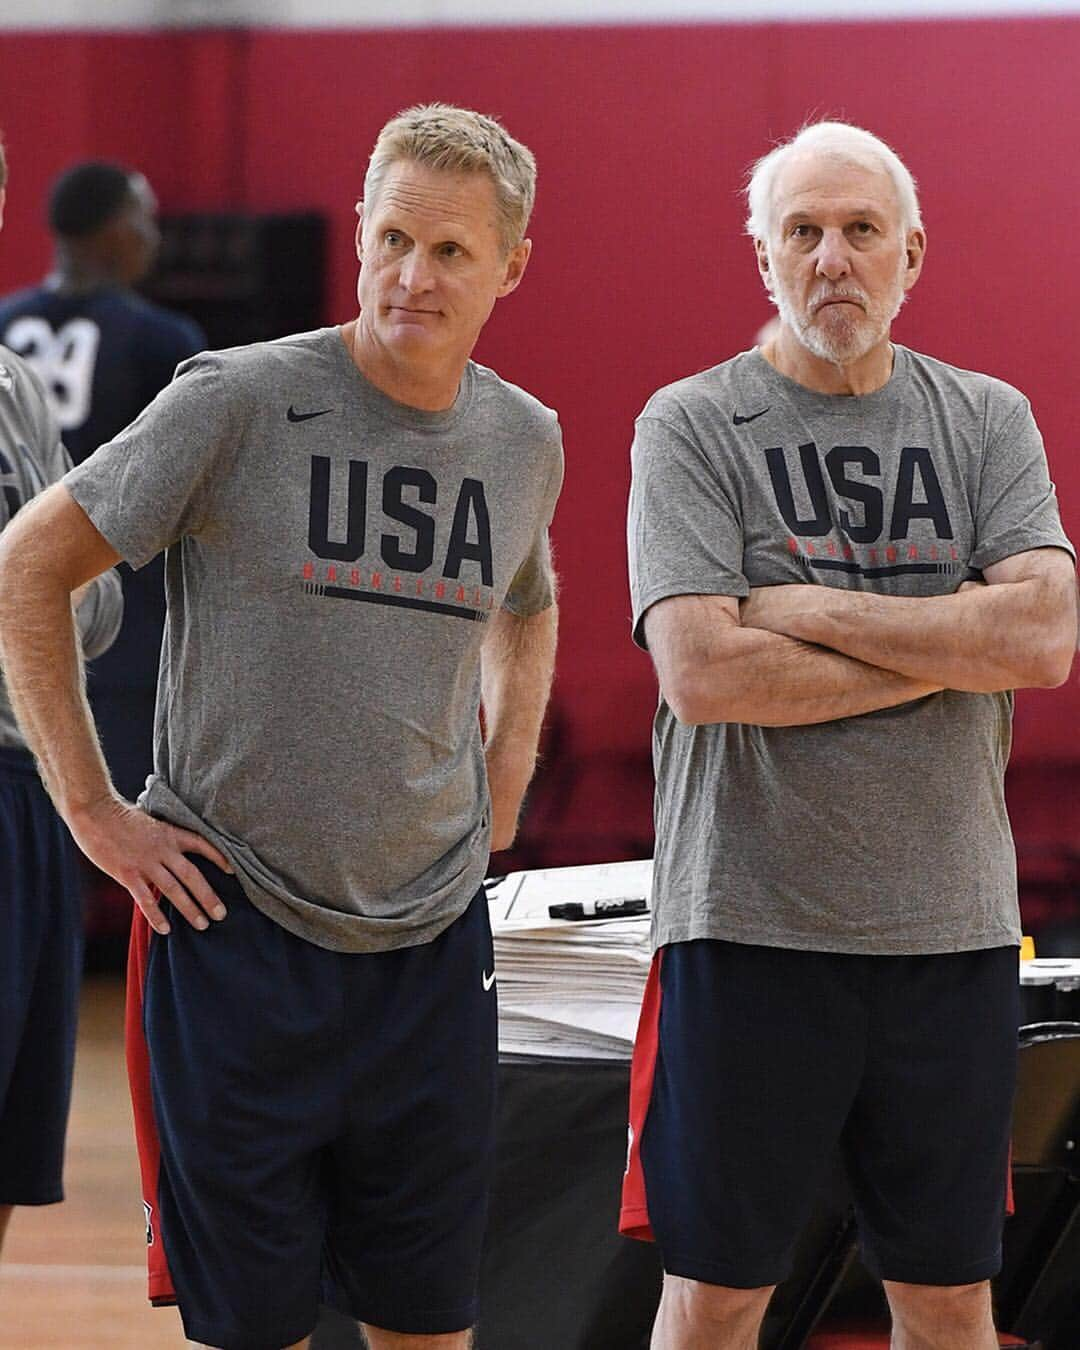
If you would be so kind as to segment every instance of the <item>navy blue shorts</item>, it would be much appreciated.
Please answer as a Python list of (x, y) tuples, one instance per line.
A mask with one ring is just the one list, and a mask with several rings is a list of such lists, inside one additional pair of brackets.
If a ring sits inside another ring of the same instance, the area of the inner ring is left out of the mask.
[(41, 784), (31, 755), (24, 751), (0, 748), (0, 1205), (48, 1204), (61, 1200), (64, 1144), (71, 1090), (82, 957), (82, 925), (79, 883), (73, 843)]
[(864, 1261), (882, 1280), (951, 1286), (989, 1279), (1000, 1269), (1017, 1046), (1018, 1006), (1017, 950), (1012, 947), (930, 956), (861, 956), (808, 952), (704, 940), (666, 946), (655, 961), (636, 1043), (632, 1080), (631, 1145), (620, 1228), (633, 1236), (656, 1237), (669, 1273), (726, 1287), (753, 1288), (776, 1284), (789, 1274), (794, 1246), (839, 1146), (853, 1191)]
[(463, 1330), (473, 1323), (495, 1131), (497, 1024), (492, 945), (486, 898), (480, 891), (465, 912), (431, 943), (383, 953), (357, 954), (330, 952), (289, 933), (250, 904), (237, 881), (200, 858), (195, 860), (227, 907), (229, 916), (200, 934), (174, 914), (170, 936), (155, 935), (137, 913), (129, 975), (129, 1056), (146, 1207), (152, 1300), (178, 1302), (187, 1337), (228, 1350), (278, 1350), (311, 1334), (328, 1281), (335, 1301), (362, 1322), (401, 1333), (432, 1334)]

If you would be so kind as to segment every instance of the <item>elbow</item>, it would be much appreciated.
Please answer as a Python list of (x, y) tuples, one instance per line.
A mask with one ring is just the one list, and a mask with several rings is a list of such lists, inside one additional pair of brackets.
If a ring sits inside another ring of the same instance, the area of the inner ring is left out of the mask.
[(1030, 687), (1049, 688), (1056, 688), (1066, 683), (1071, 673), (1075, 649), (1074, 643), (1066, 645), (1058, 644), (1040, 654), (1040, 658), (1029, 682)]
[(29, 580), (36, 579), (40, 571), (27, 556), (27, 541), (22, 516), (8, 522), (0, 533), (0, 600), (14, 601), (21, 596)]
[(660, 685), (661, 696), (678, 722), (689, 725), (694, 725), (692, 714), (693, 697), (689, 681), (681, 674), (674, 673), (661, 680)]
[(1069, 679), (1076, 650), (1077, 636), (1075, 623), (1052, 626), (1048, 624), (1033, 638), (1025, 652), (1013, 687), (1046, 688), (1057, 688)]
[(1058, 622), (1045, 624), (1043, 631), (1043, 640), (1039, 645), (1038, 672), (1040, 677), (1038, 687), (1049, 688), (1060, 687), (1069, 679), (1077, 649), (1078, 631), (1078, 618), (1074, 593), (1070, 591), (1068, 607), (1064, 613), (1060, 613)]
[(1052, 596), (1053, 603), (1046, 606), (1042, 620), (1032, 634), (1028, 651), (1030, 675), (1026, 682), (1029, 687), (1048, 688), (1061, 687), (1069, 678), (1077, 649), (1078, 633), (1078, 609), (1075, 583), (1071, 581), (1064, 594)]
[(678, 695), (671, 695), (664, 693), (665, 701), (676, 719), (681, 725), (692, 726), (701, 725), (707, 720), (701, 713), (695, 704)]
[(674, 673), (662, 683), (661, 691), (665, 701), (680, 725), (694, 726), (724, 720), (717, 712), (715, 692), (707, 690), (704, 681), (691, 670)]
[(11, 550), (4, 538), (0, 535), (0, 624), (3, 620), (4, 613), (3, 598), (17, 595), (17, 584), (12, 575), (11, 558)]

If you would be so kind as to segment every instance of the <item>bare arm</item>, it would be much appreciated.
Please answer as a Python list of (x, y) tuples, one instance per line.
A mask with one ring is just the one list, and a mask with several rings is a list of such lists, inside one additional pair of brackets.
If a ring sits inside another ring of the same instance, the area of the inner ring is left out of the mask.
[(770, 726), (810, 725), (900, 705), (938, 691), (942, 686), (900, 675), (780, 635), (740, 625), (738, 600), (716, 595), (672, 596), (653, 605), (645, 614), (645, 633), (665, 699), (679, 720), (691, 724), (734, 722)]
[(491, 619), (482, 650), (482, 695), (486, 726), (485, 754), (492, 805), (492, 851), (512, 845), (523, 797), (535, 767), (538, 741), (552, 682), (557, 635), (557, 605), (553, 605), (529, 617), (519, 617), (502, 608)]
[(1076, 577), (1070, 556), (1060, 548), (1031, 549), (985, 569), (986, 586), (965, 586), (954, 595), (918, 598), (893, 597), (799, 584), (757, 589), (743, 604), (743, 624), (817, 644), (878, 667), (959, 690), (987, 692), (1024, 687), (1054, 687), (1067, 679), (1077, 639)]
[(94, 863), (126, 887), (157, 930), (164, 933), (169, 926), (157, 902), (155, 889), (166, 895), (195, 927), (208, 926), (202, 909), (216, 918), (225, 915), (218, 899), (183, 852), (199, 852), (229, 871), (226, 858), (199, 836), (151, 818), (119, 797), (111, 783), (86, 701), (81, 658), (72, 611), (72, 595), (119, 559), (116, 553), (61, 484), (53, 485), (23, 508), (0, 536), (0, 661), (19, 724), (39, 765), (46, 787), (80, 847)]

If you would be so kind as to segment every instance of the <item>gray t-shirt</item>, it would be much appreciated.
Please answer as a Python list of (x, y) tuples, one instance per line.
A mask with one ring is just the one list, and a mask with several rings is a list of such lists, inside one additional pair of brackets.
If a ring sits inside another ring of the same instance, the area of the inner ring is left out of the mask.
[(333, 950), (374, 952), (431, 941), (464, 910), (486, 871), (489, 842), (489, 803), (479, 722), (480, 654), (488, 617), (502, 605), (523, 616), (539, 612), (553, 601), (547, 530), (562, 481), (561, 439), (555, 413), (482, 366), (469, 363), (452, 409), (426, 413), (386, 398), (357, 371), (336, 327), (221, 353), (203, 354), (181, 365), (175, 380), (132, 425), (67, 476), (66, 486), (117, 551), (136, 568), (166, 547), (167, 622), (158, 692), (154, 774), (139, 802), (151, 813), (200, 832), (227, 854), (252, 902), (289, 931)]
[[(1032, 548), (1067, 548), (1038, 430), (1023, 395), (995, 379), (957, 369), (897, 346), (892, 377), (881, 390), (858, 398), (816, 394), (781, 375), (755, 350), (657, 392), (636, 423), (629, 521), (630, 572), (635, 640), (643, 644), (643, 615), (658, 600), (678, 594), (747, 595), (749, 588), (794, 582), (913, 597), (949, 594), (988, 565)], [(1004, 803), (1003, 778), (1010, 742), (1012, 695), (946, 691), (899, 707), (811, 726), (682, 725), (661, 698), (654, 726), (657, 837), (654, 894), (656, 944), (710, 938), (789, 948), (872, 954), (932, 953), (993, 947), (1019, 942), (1014, 851)]]
[[(0, 532), (24, 505), (50, 484), (60, 480), (70, 467), (70, 460), (62, 444), (59, 429), (39, 378), (27, 363), (6, 348), (0, 346)], [(91, 658), (101, 654), (114, 642), (121, 624), (123, 605), (119, 576), (112, 568), (91, 583), (75, 614), (84, 657)], [(27, 746), (18, 726), (0, 673), (0, 748), (23, 749)]]

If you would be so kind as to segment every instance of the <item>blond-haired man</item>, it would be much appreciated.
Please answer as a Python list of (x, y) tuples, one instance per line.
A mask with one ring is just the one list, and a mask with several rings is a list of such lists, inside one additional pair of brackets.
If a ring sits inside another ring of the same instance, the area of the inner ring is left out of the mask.
[[(469, 1344), (492, 1144), (496, 1035), (491, 942), (481, 885), (490, 849), (508, 845), (532, 766), (553, 665), (556, 608), (547, 533), (562, 477), (561, 439), (555, 414), (469, 357), (495, 301), (516, 289), (528, 263), (534, 160), (494, 119), (437, 104), (409, 110), (387, 125), (376, 144), (357, 231), (359, 317), (343, 326), (192, 360), (139, 420), (45, 496), (0, 556), (0, 638), (15, 700), (51, 791), (82, 849), (135, 896), (130, 1040), (154, 1300), (178, 1299), (189, 1338), (225, 1350), (273, 1350), (304, 1343), (315, 1322), (321, 1271), (329, 1273), (375, 1350)], [(155, 774), (136, 808), (111, 791), (88, 724), (59, 617), (69, 590), (121, 555), (137, 566), (167, 548), (168, 628), (160, 683)], [(35, 578), (17, 601), (9, 577)]]
[(1014, 859), (1002, 792), (1013, 688), (1063, 682), (1077, 639), (1073, 562), (1028, 401), (1002, 382), (951, 367), (891, 343), (891, 323), (921, 271), (926, 240), (911, 174), (884, 142), (855, 126), (812, 125), (758, 163), (749, 184), (750, 224), (759, 270), (780, 314), (780, 330), (761, 347), (657, 393), (637, 421), (630, 517), (634, 637), (651, 651), (662, 689), (655, 730), (658, 830), (654, 897), (657, 958), (635, 1054), (631, 1157), (624, 1197), (624, 1229), (657, 1236), (667, 1270), (654, 1350), (749, 1350), (834, 1148), (841, 1146), (855, 1196), (865, 1260), (886, 1282), (897, 1350), (993, 1350), (988, 1280), (999, 1266), (1016, 1043), (1018, 922)]

